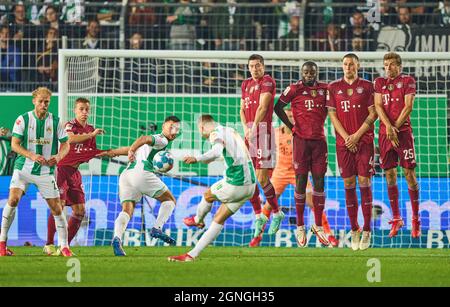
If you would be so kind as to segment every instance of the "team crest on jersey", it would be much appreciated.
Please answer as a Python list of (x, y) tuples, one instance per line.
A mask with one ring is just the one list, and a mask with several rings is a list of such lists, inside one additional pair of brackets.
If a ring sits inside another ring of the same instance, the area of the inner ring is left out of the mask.
[(349, 88), (351, 89), (347, 89), (347, 94), (348, 96), (352, 96), (353, 92), (353, 89)]
[(318, 92), (320, 96), (323, 96), (324, 94), (324, 90), (320, 89)]
[(394, 85), (393, 84), (389, 84), (388, 86), (388, 90), (391, 91), (394, 89)]
[(364, 90), (362, 87), (358, 87), (356, 90), (358, 94), (362, 94)]
[(49, 134), (50, 133), (52, 132), (52, 129), (49, 125), (46, 130)]
[(258, 91), (260, 86), (258, 85), (255, 86), (255, 91)]
[(311, 90), (310, 94), (311, 94), (312, 97), (316, 97), (317, 95), (317, 91), (315, 90)]
[(400, 83), (396, 83), (398, 84), (396, 85), (398, 89), (401, 89), (403, 87), (403, 83), (402, 82), (398, 82)]

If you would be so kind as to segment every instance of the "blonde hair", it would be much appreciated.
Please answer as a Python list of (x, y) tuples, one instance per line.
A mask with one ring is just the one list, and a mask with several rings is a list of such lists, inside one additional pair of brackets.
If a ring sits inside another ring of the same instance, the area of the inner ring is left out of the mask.
[(389, 60), (395, 60), (397, 64), (397, 65), (401, 66), (402, 65), (402, 61), (401, 56), (394, 52), (390, 52), (386, 54), (385, 54), (383, 59), (384, 61)]
[(35, 89), (32, 93), (32, 97), (35, 98), (39, 95), (42, 94), (50, 96), (52, 95), (52, 92), (46, 87), (39, 87)]

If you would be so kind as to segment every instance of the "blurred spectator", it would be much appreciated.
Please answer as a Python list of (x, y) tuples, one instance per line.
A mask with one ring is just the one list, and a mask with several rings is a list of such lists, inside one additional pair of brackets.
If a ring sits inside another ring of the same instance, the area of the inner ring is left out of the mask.
[(133, 33), (137, 32), (142, 33), (143, 37), (149, 41), (148, 47), (151, 49), (162, 49), (163, 45), (158, 41), (164, 36), (162, 32), (164, 32), (160, 26), (160, 22), (154, 7), (146, 6), (144, 5), (151, 1), (143, 0), (131, 0), (129, 6), (128, 27), (128, 33)]
[(198, 8), (199, 14), (199, 24), (197, 28), (197, 42), (200, 49), (207, 50), (213, 50), (213, 36), (212, 32), (211, 25), (215, 17), (212, 13), (215, 7), (214, 4), (219, 1), (215, 0), (198, 0), (203, 5)]
[(47, 6), (45, 13), (45, 19), (44, 24), (46, 24), (50, 27), (58, 30), (59, 31), (61, 27), (60, 24), (59, 18), (58, 17), (58, 13), (57, 9), (53, 6)]
[(215, 47), (216, 50), (245, 50), (246, 39), (247, 37), (251, 22), (250, 16), (244, 8), (240, 6), (236, 6), (236, 2), (233, 0), (222, 0), (218, 3), (227, 3), (229, 7), (219, 6), (214, 7), (210, 14), (214, 17), (211, 20), (211, 24), (210, 24), (213, 35)]
[(396, 24), (396, 17), (397, 15), (395, 9), (392, 5), (394, 3), (393, 0), (379, 0), (380, 8), (381, 25), (392, 25)]
[[(140, 92), (144, 93), (151, 92), (155, 92), (156, 81), (155, 77), (156, 65), (151, 68), (150, 63), (155, 61), (147, 58), (130, 58), (125, 60), (124, 89), (125, 92), (136, 93)], [(144, 49), (144, 45), (143, 34), (136, 32), (130, 37), (128, 45), (129, 49), (138, 50)]]
[(144, 43), (142, 34), (135, 32), (131, 37), (129, 41), (129, 49), (135, 49), (139, 50), (140, 49), (144, 49)]
[(38, 47), (39, 52), (36, 57), (37, 77), (38, 82), (57, 82), (58, 62), (58, 30), (50, 27), (47, 31), (44, 42)]
[(69, 24), (80, 24), (83, 20), (83, 18), (85, 14), (85, 7), (84, 0), (64, 0), (62, 5), (61, 20)]
[(6, 24), (8, 22), (9, 14), (10, 10), (9, 9), (6, 5), (0, 5), (0, 24)]
[(289, 25), (290, 25), (290, 29), (289, 33), (279, 38), (278, 43), (277, 45), (276, 43), (276, 51), (299, 51), (299, 30), (300, 16), (295, 15), (290, 18)]
[(450, 1), (448, 0), (444, 0), (446, 1), (440, 1), (438, 6), (439, 20), (439, 24), (443, 26), (450, 26)]
[(25, 15), (25, 8), (24, 3), (20, 2), (13, 7), (13, 12), (10, 23), (10, 29), (14, 40), (20, 41), (25, 37), (29, 37), (30, 24)]
[(300, 16), (300, 10), (299, 3), (296, 1), (289, 0), (285, 0), (285, 4), (282, 6), (276, 6), (275, 9), (275, 13), (277, 14), (279, 21), (278, 29), (278, 33), (277, 37), (281, 37), (287, 35), (290, 31), (291, 29), (290, 20), (292, 16)]
[(402, 6), (398, 8), (398, 21), (399, 25), (410, 25), (411, 23), (411, 19), (410, 8), (405, 6)]
[(373, 35), (370, 27), (366, 24), (364, 16), (360, 11), (354, 11), (350, 20), (350, 24), (344, 26), (345, 36), (347, 46), (346, 47), (347, 50), (358, 51), (370, 51), (373, 45)]
[(334, 23), (330, 23), (327, 27), (326, 33), (322, 33), (318, 35), (318, 36), (315, 40), (314, 45), (312, 50), (317, 51), (345, 51), (345, 40), (341, 36), (340, 30)]
[(275, 6), (271, 5), (261, 5), (262, 4), (266, 4), (279, 3), (279, 0), (254, 0), (248, 2), (254, 2), (260, 5), (256, 6), (253, 9), (251, 15), (252, 15), (255, 27), (255, 34), (253, 38), (256, 40), (256, 44), (249, 49), (268, 50), (273, 49), (273, 45), (274, 41), (278, 36), (277, 36), (279, 20), (279, 17), (276, 13)]
[(10, 40), (9, 35), (9, 30), (7, 26), (0, 26), (0, 50), (1, 58), (0, 67), (1, 71), (0, 78), (0, 89), (3, 91), (7, 91), (14, 90), (18, 84), (13, 84), (20, 81), (21, 81), (20, 71), (22, 63), (21, 60), (20, 48), (17, 47), (14, 42)]
[(195, 44), (196, 40), (196, 28), (198, 17), (198, 12), (194, 6), (189, 6), (190, 2), (189, 0), (179, 0), (180, 5), (177, 7), (173, 7), (170, 15), (166, 17), (166, 22), (171, 25), (170, 28), (170, 44), (169, 42), (170, 49), (179, 50), (195, 50), (196, 48)]
[(102, 44), (100, 40), (99, 36), (101, 29), (101, 28), (98, 21), (96, 20), (92, 20), (88, 22), (86, 29), (86, 35), (83, 39), (79, 40), (75, 40), (73, 46), (74, 49), (105, 49)]
[(103, 1), (104, 6), (99, 8), (95, 18), (99, 21), (100, 25), (106, 25), (104, 26), (110, 25), (114, 25), (118, 24), (118, 19), (116, 18), (120, 15), (116, 12), (116, 7), (110, 6), (108, 6), (108, 1)]

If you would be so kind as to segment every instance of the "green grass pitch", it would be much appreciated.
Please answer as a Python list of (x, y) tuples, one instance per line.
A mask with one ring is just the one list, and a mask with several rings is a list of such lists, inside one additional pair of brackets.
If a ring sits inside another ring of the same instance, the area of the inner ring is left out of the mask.
[[(349, 249), (306, 248), (307, 249), (266, 247), (253, 249), (246, 247), (208, 247), (197, 261), (188, 263), (175, 263), (167, 261), (167, 257), (189, 251), (187, 247), (126, 247), (127, 257), (113, 257), (111, 247), (72, 247), (80, 264), (81, 281), (77, 283), (67, 282), (67, 273), (72, 268), (67, 265), (68, 258), (43, 256), (39, 247), (12, 247), (17, 256), (0, 258), (0, 286), (162, 286), (166, 287), (181, 286), (199, 287), (210, 286), (220, 287), (225, 286), (254, 287), (279, 286), (450, 286), (450, 251), (446, 249), (373, 249), (355, 252)], [(381, 266), (381, 282), (369, 283), (366, 275), (371, 268), (367, 263), (370, 258), (379, 259)]]

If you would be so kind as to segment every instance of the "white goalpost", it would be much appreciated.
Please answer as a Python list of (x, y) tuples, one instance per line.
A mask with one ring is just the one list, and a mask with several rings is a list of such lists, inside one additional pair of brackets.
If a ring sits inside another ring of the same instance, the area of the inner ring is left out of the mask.
[[(217, 161), (209, 165), (187, 166), (180, 161), (183, 155), (206, 151), (210, 145), (197, 133), (196, 120), (201, 113), (210, 113), (222, 124), (234, 127), (243, 135), (239, 114), (241, 81), (247, 77), (247, 59), (253, 53), (261, 54), (265, 58), (266, 72), (274, 78), (277, 84), (277, 98), (285, 87), (301, 78), (300, 67), (307, 60), (315, 61), (319, 68), (319, 79), (327, 83), (342, 77), (341, 59), (347, 52), (276, 52), (133, 50), (79, 50), (59, 49), (58, 111), (60, 118), (65, 122), (73, 118), (73, 103), (77, 97), (87, 97), (91, 102), (90, 123), (108, 133), (97, 137), (98, 148), (106, 149), (130, 145), (138, 136), (160, 130), (165, 117), (176, 114), (182, 121), (182, 134), (169, 147), (176, 160), (173, 170), (161, 178), (168, 186), (177, 200), (177, 206), (165, 229), (177, 241), (177, 245), (194, 245), (203, 232), (186, 228), (181, 219), (195, 213), (195, 208), (206, 188), (219, 179), (223, 170), (223, 162)], [(450, 194), (448, 108), (450, 96), (450, 53), (418, 53), (400, 53), (403, 61), (403, 72), (414, 76), (417, 82), (417, 93), (411, 118), (414, 133), (418, 167), (417, 172), (420, 189), (420, 203), (423, 234), (419, 240), (410, 239), (411, 214), (406, 179), (399, 177), (400, 210), (406, 225), (393, 240), (388, 237), (391, 214), (384, 175), (379, 166), (373, 181), (374, 210), (372, 247), (442, 247), (450, 238), (445, 239), (445, 231), (450, 230)], [(87, 202), (87, 216), (75, 242), (84, 245), (107, 245), (111, 242), (114, 221), (121, 209), (118, 196), (118, 176), (126, 163), (126, 157), (109, 160), (94, 159), (81, 167)], [(331, 228), (340, 240), (340, 247), (348, 247), (350, 226), (345, 205), (345, 193), (337, 165), (334, 130), (328, 118), (324, 129), (328, 140), (329, 161), (325, 191), (327, 200), (325, 209)], [(248, 203), (226, 222), (223, 232), (213, 244), (222, 246), (247, 246), (252, 237), (254, 222), (252, 206)], [(124, 241), (124, 245), (161, 245), (142, 234), (142, 228), (151, 229), (159, 209), (159, 203), (146, 197), (131, 220)], [(287, 216), (276, 236), (270, 237), (265, 233), (261, 246), (296, 246), (294, 231), (296, 226), (293, 187), (288, 187), (279, 200)], [(372, 81), (383, 73), (382, 61), (384, 52), (356, 52), (361, 61), (360, 76)], [(308, 227), (314, 219), (310, 210), (306, 209), (305, 223)], [(315, 236), (311, 236), (309, 246), (316, 246)], [(274, 126), (281, 124), (274, 114)], [(210, 214), (206, 220), (207, 227), (212, 219)], [(378, 146), (377, 123), (375, 145)], [(362, 225), (362, 214), (360, 209), (359, 220)], [(212, 214), (219, 207), (214, 204)]]

